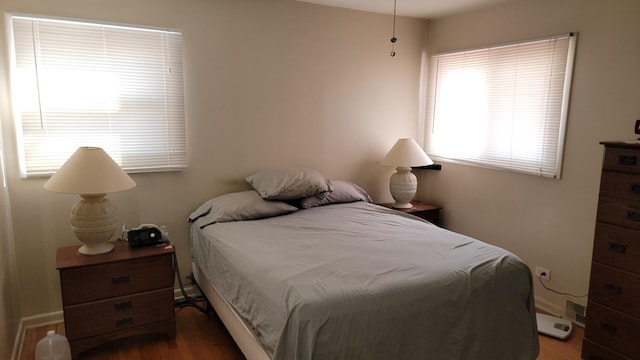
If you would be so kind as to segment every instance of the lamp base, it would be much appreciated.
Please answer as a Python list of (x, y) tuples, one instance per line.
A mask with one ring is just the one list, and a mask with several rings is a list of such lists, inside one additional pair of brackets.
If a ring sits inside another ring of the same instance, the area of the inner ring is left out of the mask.
[(117, 213), (115, 205), (102, 194), (94, 194), (92, 195), (80, 195), (81, 199), (73, 206), (71, 213), (71, 226), (76, 236), (84, 245), (78, 250), (80, 254), (87, 255), (96, 255), (106, 253), (113, 250), (113, 246), (110, 241), (115, 233), (117, 222)]
[(408, 209), (413, 208), (413, 204), (409, 203), (395, 203), (391, 205), (393, 208), (400, 209)]
[(392, 206), (393, 208), (406, 209), (414, 207), (410, 202), (413, 198), (417, 190), (417, 178), (411, 171), (411, 167), (397, 167), (395, 172), (390, 179), (390, 191), (395, 202)]
[(86, 244), (82, 246), (78, 249), (78, 252), (83, 255), (97, 255), (106, 253), (111, 252), (114, 248), (113, 244), (106, 242), (108, 243), (103, 243), (92, 246), (87, 246)]

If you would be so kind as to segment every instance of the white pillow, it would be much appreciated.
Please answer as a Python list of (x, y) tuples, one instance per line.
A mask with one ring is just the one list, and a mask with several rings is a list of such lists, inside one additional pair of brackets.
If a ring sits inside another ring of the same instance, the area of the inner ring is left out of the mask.
[(292, 200), (325, 193), (331, 191), (331, 182), (316, 170), (296, 167), (290, 168), (269, 169), (256, 172), (246, 178), (246, 181), (259, 193), (262, 198), (276, 200)]
[(188, 220), (191, 222), (201, 219), (199, 222), (203, 223), (202, 228), (213, 223), (257, 219), (291, 213), (299, 209), (282, 201), (272, 201), (263, 199), (256, 191), (252, 190), (247, 191), (231, 193), (219, 196), (209, 200), (204, 203), (189, 216)]

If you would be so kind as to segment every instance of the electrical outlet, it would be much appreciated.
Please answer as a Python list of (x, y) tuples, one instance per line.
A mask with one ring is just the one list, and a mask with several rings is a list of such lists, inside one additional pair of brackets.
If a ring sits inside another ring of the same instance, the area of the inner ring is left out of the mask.
[(535, 272), (536, 277), (539, 277), (544, 280), (550, 281), (550, 270), (536, 265)]

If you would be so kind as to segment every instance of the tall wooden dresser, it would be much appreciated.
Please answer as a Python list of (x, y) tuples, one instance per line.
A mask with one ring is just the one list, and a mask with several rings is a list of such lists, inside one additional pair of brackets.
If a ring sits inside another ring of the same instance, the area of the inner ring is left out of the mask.
[(605, 147), (605, 151), (601, 177), (600, 190), (595, 233), (585, 332), (582, 354), (584, 360), (601, 360), (640, 359), (640, 143), (614, 142), (601, 142)]

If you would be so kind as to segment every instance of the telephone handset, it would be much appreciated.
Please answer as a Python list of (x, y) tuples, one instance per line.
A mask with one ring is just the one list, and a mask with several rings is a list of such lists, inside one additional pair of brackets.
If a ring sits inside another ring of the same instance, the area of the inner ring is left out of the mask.
[(154, 224), (142, 224), (135, 228), (128, 231), (128, 241), (130, 247), (146, 246), (151, 245), (157, 245), (169, 242), (169, 238), (168, 233), (164, 227), (161, 227)]

